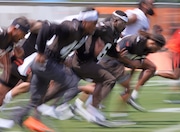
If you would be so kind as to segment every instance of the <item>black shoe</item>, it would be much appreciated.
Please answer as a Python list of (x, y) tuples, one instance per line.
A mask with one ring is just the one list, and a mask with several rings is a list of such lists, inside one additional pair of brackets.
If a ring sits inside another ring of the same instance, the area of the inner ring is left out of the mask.
[(139, 111), (144, 112), (146, 111), (145, 108), (144, 108), (135, 101), (134, 99), (130, 98), (127, 100), (127, 104), (131, 105), (132, 107)]

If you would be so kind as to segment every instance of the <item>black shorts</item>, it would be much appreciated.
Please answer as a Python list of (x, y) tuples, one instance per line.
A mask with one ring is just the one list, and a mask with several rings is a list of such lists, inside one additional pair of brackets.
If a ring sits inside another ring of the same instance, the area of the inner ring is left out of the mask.
[(23, 76), (19, 74), (21, 73), (19, 73), (17, 67), (18, 69), (18, 65), (16, 63), (12, 62), (11, 72), (8, 83), (7, 84), (8, 87), (12, 88), (16, 86), (16, 85), (20, 80), (25, 81), (27, 80), (27, 76)]
[(76, 74), (77, 75), (82, 79), (87, 80), (85, 79), (90, 79), (94, 81), (92, 82), (98, 83), (96, 82), (100, 83), (103, 82), (107, 80), (112, 80), (112, 81), (116, 80), (114, 76), (106, 69), (101, 65), (96, 63), (94, 60), (83, 61), (83, 62), (78, 59), (77, 55), (74, 55), (72, 61), (72, 68), (73, 70)]
[(125, 70), (124, 64), (123, 64), (120, 62), (115, 58), (109, 56), (105, 56), (104, 59), (103, 57), (99, 64), (105, 68), (107, 70), (117, 79), (123, 75)]

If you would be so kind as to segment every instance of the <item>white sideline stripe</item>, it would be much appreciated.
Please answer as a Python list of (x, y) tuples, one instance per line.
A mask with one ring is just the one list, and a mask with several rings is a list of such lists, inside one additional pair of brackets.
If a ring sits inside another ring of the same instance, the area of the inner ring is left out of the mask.
[(153, 131), (154, 132), (175, 132), (179, 130), (180, 130), (180, 125), (173, 125), (173, 126), (166, 128), (161, 129)]
[(173, 92), (163, 92), (163, 94), (180, 94), (180, 92), (175, 91)]
[(163, 100), (163, 102), (173, 104), (180, 104), (180, 100)]
[[(147, 83), (143, 86), (150, 86), (153, 85), (151, 86), (156, 85), (165, 85), (178, 84), (180, 85), (180, 80), (176, 80), (169, 79), (165, 80), (151, 80), (147, 81)], [(137, 81), (132, 81), (132, 83), (137, 83)]]
[[(152, 83), (159, 83), (163, 82), (168, 83), (180, 82), (180, 80), (176, 80), (168, 79), (167, 80), (165, 79), (163, 80), (150, 80), (147, 82)], [(138, 82), (136, 81), (131, 81), (134, 82)]]
[(176, 113), (180, 113), (180, 108), (159, 108), (161, 109), (150, 110), (147, 112), (165, 112)]
[(19, 109), (23, 107), (17, 106), (16, 106), (14, 107), (2, 108), (2, 111), (6, 111)]
[(128, 115), (128, 113), (110, 113), (109, 116), (112, 117), (127, 117)]
[(31, 100), (29, 99), (16, 99), (16, 100), (9, 102), (11, 103), (24, 102)]

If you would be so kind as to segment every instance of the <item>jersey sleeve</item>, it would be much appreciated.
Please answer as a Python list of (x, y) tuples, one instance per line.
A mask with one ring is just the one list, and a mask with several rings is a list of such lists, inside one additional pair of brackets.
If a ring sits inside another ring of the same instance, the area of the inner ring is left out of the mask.
[(7, 49), (10, 45), (12, 49), (13, 44), (8, 42), (8, 38), (7, 31), (4, 29), (0, 27), (0, 49)]
[(104, 42), (106, 45), (106, 43), (110, 43), (113, 44), (114, 42), (113, 41), (113, 37), (111, 33), (113, 32), (111, 31), (110, 27), (102, 26), (100, 27), (98, 27), (96, 31), (96, 34), (95, 35), (100, 37)]
[(51, 37), (52, 39), (52, 36), (56, 34), (57, 30), (56, 32), (58, 25), (54, 24), (43, 24), (43, 25), (38, 34), (36, 44), (37, 42), (38, 52), (40, 53), (44, 53), (44, 52), (46, 45), (47, 39), (48, 41)]
[(127, 36), (123, 38), (118, 42), (119, 50), (125, 49), (128, 50), (132, 48), (134, 43), (136, 42), (134, 40), (133, 42), (135, 35), (129, 35), (131, 36)]
[(103, 52), (107, 52), (107, 56), (108, 55), (112, 57), (117, 57), (116, 44), (114, 41), (115, 41), (114, 38), (115, 40), (114, 35), (114, 33), (112, 29), (109, 25), (106, 25), (102, 26), (102, 25), (98, 28), (97, 29), (97, 36), (98, 36), (104, 41), (105, 45), (104, 50), (103, 48)]

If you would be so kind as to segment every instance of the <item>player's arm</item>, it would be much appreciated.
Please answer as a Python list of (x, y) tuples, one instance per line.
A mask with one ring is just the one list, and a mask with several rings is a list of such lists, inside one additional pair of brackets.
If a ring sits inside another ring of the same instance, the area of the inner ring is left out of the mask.
[(132, 15), (128, 17), (128, 20), (127, 25), (129, 25), (135, 23), (137, 20), (137, 15), (135, 14), (130, 14)]
[(118, 51), (118, 58), (120, 62), (124, 63), (124, 64), (129, 66), (133, 69), (135, 69), (139, 67), (141, 66), (139, 65), (141, 65), (139, 61), (136, 61), (131, 59), (126, 55), (128, 55), (128, 51), (125, 45), (122, 46), (121, 44), (121, 48), (117, 43), (116, 48), (117, 53)]
[(132, 11), (134, 10), (128, 10), (124, 13), (126, 13), (128, 17), (128, 20), (127, 25), (129, 25), (135, 23), (137, 20), (137, 15)]
[(38, 33), (39, 31), (42, 27), (43, 23), (43, 21), (31, 20), (29, 20), (30, 26), (30, 32), (33, 33)]
[(37, 42), (38, 52), (39, 53), (43, 54), (45, 50), (46, 44), (46, 42), (50, 39), (55, 35), (57, 31), (56, 31), (58, 27), (58, 25), (54, 24), (43, 24), (42, 27), (39, 32), (37, 37), (36, 44)]
[(38, 49), (37, 50), (38, 53), (36, 57), (35, 61), (39, 63), (44, 63), (46, 59), (46, 56), (44, 54), (45, 49), (47, 40), (51, 39), (53, 36), (54, 35), (55, 35), (57, 31), (56, 32), (58, 25), (54, 24), (43, 24), (41, 29), (40, 30), (38, 34), (37, 40), (36, 41)]
[(175, 68), (177, 69), (174, 69), (174, 71), (167, 71), (161, 70), (163, 71), (160, 70), (155, 72), (156, 77), (157, 76), (160, 76), (165, 78), (174, 79), (179, 79), (180, 77), (180, 69), (179, 68)]

